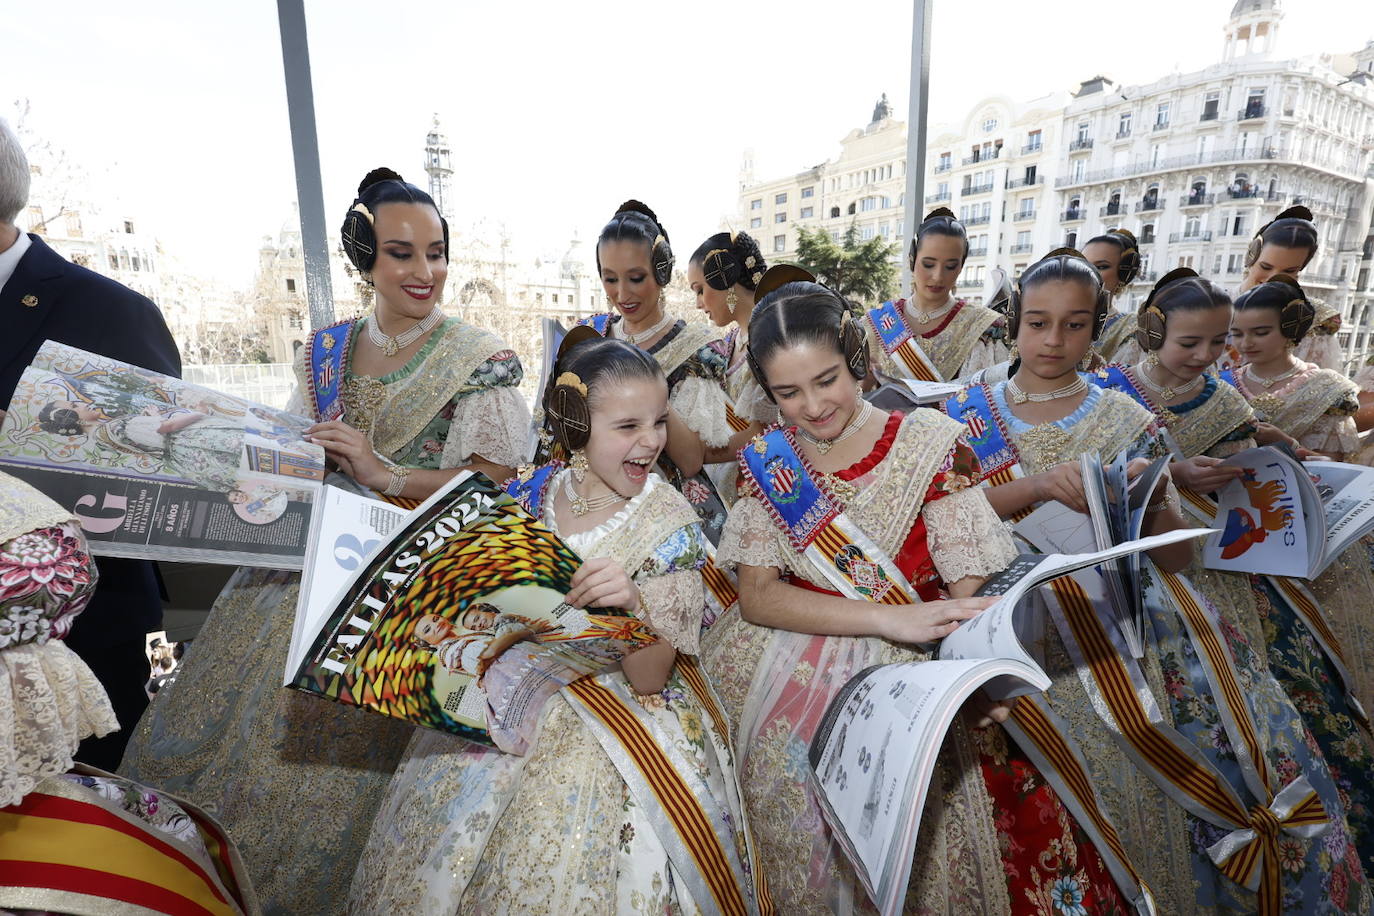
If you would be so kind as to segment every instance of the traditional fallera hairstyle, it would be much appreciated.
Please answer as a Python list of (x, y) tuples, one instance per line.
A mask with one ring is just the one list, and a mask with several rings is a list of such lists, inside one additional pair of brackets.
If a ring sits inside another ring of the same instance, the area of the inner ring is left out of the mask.
[(1026, 292), (1046, 282), (1059, 281), (1078, 282), (1088, 287), (1093, 293), (1095, 300), (1092, 334), (1094, 341), (1100, 334), (1110, 307), (1110, 292), (1105, 289), (1097, 269), (1077, 250), (1065, 247), (1056, 249), (1026, 269), (1018, 279), (1012, 298), (1008, 314), (1008, 329), (1013, 340), (1018, 333), (1023, 299)]
[(914, 267), (921, 243), (927, 236), (936, 235), (957, 238), (963, 242), (964, 251), (963, 258), (967, 258), (970, 248), (965, 227), (948, 207), (939, 207), (929, 213), (918, 227), (912, 241), (908, 254), (908, 264)]
[[(352, 265), (361, 272), (370, 272), (375, 264), (378, 244), (375, 232), (375, 212), (381, 205), (389, 203), (420, 203), (432, 207), (438, 212), (437, 206), (429, 194), (404, 180), (399, 174), (388, 168), (383, 167), (371, 170), (359, 185), (357, 195), (346, 216), (341, 229), (341, 241), (345, 254)], [(449, 257), (449, 226), (441, 213), (445, 260)]]
[(1279, 319), (1279, 330), (1285, 338), (1295, 344), (1300, 343), (1311, 329), (1315, 318), (1315, 309), (1296, 278), (1287, 274), (1277, 274), (1272, 278), (1240, 295), (1234, 302), (1236, 312), (1263, 309), (1269, 309), (1277, 312)]
[(1303, 266), (1307, 265), (1317, 253), (1320, 245), (1318, 232), (1313, 220), (1313, 214), (1307, 207), (1295, 206), (1283, 211), (1272, 221), (1259, 229), (1246, 252), (1245, 265), (1247, 269), (1257, 262), (1264, 244), (1273, 244), (1280, 247), (1306, 249), (1308, 254)]
[(1158, 281), (1137, 313), (1136, 341), (1144, 351), (1154, 351), (1162, 348), (1166, 335), (1167, 316), (1176, 312), (1203, 310), (1231, 305), (1231, 298), (1225, 291), (1206, 280), (1190, 268), (1182, 267), (1170, 272)]
[(691, 257), (689, 263), (702, 265), (705, 282), (714, 290), (725, 291), (738, 284), (754, 292), (768, 267), (758, 244), (751, 236), (743, 232), (736, 233), (722, 232), (711, 236), (697, 248)]
[(563, 340), (542, 399), (545, 421), (556, 443), (568, 454), (585, 447), (590, 438), (591, 402), (599, 385), (636, 379), (663, 379), (663, 373), (658, 363), (650, 354), (627, 342), (601, 336), (590, 326), (579, 326), (572, 329)]
[(1138, 242), (1134, 234), (1124, 228), (1112, 228), (1104, 234), (1089, 239), (1086, 244), (1102, 243), (1114, 245), (1122, 252), (1117, 269), (1118, 285), (1125, 286), (1132, 282), (1139, 273), (1141, 259)]
[(777, 265), (766, 272), (759, 285), (758, 293), (760, 297), (750, 322), (747, 358), (750, 369), (772, 402), (776, 402), (761, 364), (779, 349), (806, 343), (832, 348), (843, 356), (849, 372), (857, 381), (865, 378), (868, 371), (868, 352), (865, 334), (845, 301), (839, 294), (816, 282), (810, 273), (793, 265)]
[(626, 240), (641, 242), (649, 249), (653, 276), (658, 287), (666, 287), (671, 280), (674, 258), (667, 233), (654, 211), (640, 201), (631, 199), (621, 204), (612, 218), (601, 231), (597, 241), (596, 262), (598, 274), (601, 270), (599, 251), (601, 245), (608, 242)]
[(85, 431), (77, 411), (68, 407), (59, 407), (56, 402), (50, 402), (40, 409), (37, 418), (39, 428), (48, 433), (60, 436), (79, 436)]

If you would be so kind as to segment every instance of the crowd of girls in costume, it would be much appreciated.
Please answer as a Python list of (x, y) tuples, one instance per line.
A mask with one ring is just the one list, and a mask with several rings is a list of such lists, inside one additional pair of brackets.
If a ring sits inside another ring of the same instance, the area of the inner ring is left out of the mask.
[[(582, 558), (566, 602), (635, 613), (659, 638), (547, 703), (532, 750), (521, 757), (280, 688), (300, 581), (298, 574), (242, 567), (230, 578), (171, 686), (160, 691), (135, 732), (117, 775), (72, 765), (73, 742), (116, 727), (98, 683), (61, 641), (98, 572), (71, 517), (17, 480), (0, 475), (0, 663), (14, 712), (0, 721), (0, 906), (63, 912), (137, 912), (117, 881), (97, 880), (88, 824), (115, 824), (148, 883), (167, 883), (211, 913), (871, 913), (861, 878), (823, 818), (807, 754), (827, 706), (850, 678), (873, 664), (932, 660), (943, 638), (993, 604), (977, 590), (1021, 554), (1059, 548), (1021, 540), (1011, 523), (1050, 501), (1087, 511), (1080, 455), (1129, 459), (1132, 476), (1162, 457), (1169, 468), (1145, 499), (1145, 534), (1210, 525), (1215, 494), (1240, 474), (1223, 459), (1259, 444), (1285, 447), (1305, 461), (1362, 461), (1364, 430), (1374, 423), (1374, 382), (1341, 374), (1334, 314), (1301, 286), (1320, 239), (1309, 211), (1290, 209), (1256, 234), (1240, 289), (1230, 291), (1185, 267), (1165, 274), (1131, 313), (1116, 306), (1141, 270), (1137, 239), (1120, 227), (1028, 265), (1005, 297), (987, 305), (954, 296), (970, 249), (964, 226), (945, 208), (922, 220), (906, 253), (911, 292), (895, 302), (852, 303), (797, 265), (771, 264), (746, 232), (703, 232), (681, 265), (663, 218), (635, 199), (609, 213), (594, 250), (608, 308), (566, 334), (531, 411), (516, 389), (534, 355), (443, 312), (450, 230), (429, 196), (394, 172), (375, 169), (341, 210), (343, 251), (374, 294), (368, 315), (315, 331), (297, 358), (295, 410), (310, 417), (337, 484), (413, 506), (468, 469), (495, 480)], [(1374, 870), (1374, 552), (1361, 541), (1314, 581), (1207, 570), (1189, 541), (1147, 554), (1140, 650), (1128, 649), (1091, 570), (1041, 588), (1039, 650), (1050, 688), (1003, 703), (975, 694), (943, 740), (921, 818), (904, 911), (929, 914), (1370, 913)], [(840, 565), (782, 519), (799, 475), (833, 503), (829, 535), (864, 547)], [(147, 435), (174, 436), (186, 463), (215, 474), (216, 424), (200, 417)], [(909, 381), (957, 383), (958, 391), (936, 406), (883, 410), (872, 392)], [(71, 889), (34, 893), (16, 869), (25, 841), (71, 871)], [(682, 267), (698, 311), (674, 315), (665, 293)], [(55, 404), (45, 423), (79, 425), (99, 422)], [(589, 695), (626, 725), (589, 714)], [(1299, 796), (1309, 820), (1291, 819)]]

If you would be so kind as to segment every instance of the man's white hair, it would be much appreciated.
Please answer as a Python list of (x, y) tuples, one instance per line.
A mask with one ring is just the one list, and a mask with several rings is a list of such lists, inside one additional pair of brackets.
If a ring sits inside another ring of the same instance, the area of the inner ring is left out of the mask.
[(18, 137), (5, 119), (0, 118), (0, 224), (14, 225), (18, 214), (27, 204), (30, 191), (30, 170), (28, 162)]

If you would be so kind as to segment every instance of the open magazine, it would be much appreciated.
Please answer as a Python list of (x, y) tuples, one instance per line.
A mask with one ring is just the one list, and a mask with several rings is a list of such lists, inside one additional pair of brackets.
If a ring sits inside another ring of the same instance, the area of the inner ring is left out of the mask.
[(1243, 451), (1225, 460), (1222, 464), (1244, 468), (1244, 476), (1226, 485), (1218, 494), (1217, 532), (1203, 544), (1203, 564), (1209, 568), (1311, 579), (1317, 578), (1341, 553), (1374, 528), (1374, 467), (1325, 461), (1302, 462), (1280, 448), (1269, 446)]
[(300, 569), (305, 551), (311, 511), (326, 469), (323, 448), (302, 438), (311, 420), (47, 340), (19, 380), (0, 433), (0, 466), (71, 510), (82, 525), (93, 553), (99, 555)]
[(910, 379), (901, 379), (884, 383), (878, 388), (867, 394), (865, 398), (881, 408), (887, 410), (909, 411), (915, 407), (931, 407), (943, 410), (942, 406), (948, 398), (960, 392), (965, 385), (955, 382), (933, 382)]
[[(565, 685), (614, 663), (657, 638), (639, 619), (623, 609), (576, 609), (562, 600), (581, 561), (553, 532), (526, 514), (517, 503), (483, 476), (467, 472), (457, 476), (384, 536), (381, 532), (388, 524), (362, 499), (331, 498), (315, 537), (309, 579), (305, 581), (285, 677), (287, 686), (522, 754), (529, 750), (544, 702)], [(340, 537), (349, 535), (342, 571), (336, 559)], [(320, 600), (319, 589), (333, 597)]]
[(985, 583), (978, 593), (1002, 598), (942, 640), (937, 660), (871, 667), (853, 677), (830, 703), (809, 749), (809, 759), (822, 813), (881, 913), (899, 914), (906, 892), (923, 803), (936, 757), (948, 728), (966, 698), (980, 686), (995, 701), (1043, 691), (1051, 681), (1026, 646), (1036, 644), (1044, 615), (1034, 598), (1038, 587), (1083, 568), (1111, 563), (1124, 556), (1206, 535), (1206, 529), (1185, 529), (1119, 544), (1108, 549), (1081, 554), (1023, 555)]

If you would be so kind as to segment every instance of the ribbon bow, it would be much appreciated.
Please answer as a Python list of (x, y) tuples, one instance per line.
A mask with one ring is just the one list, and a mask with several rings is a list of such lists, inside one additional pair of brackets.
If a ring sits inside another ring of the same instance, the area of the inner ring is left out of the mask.
[(1258, 889), (1260, 912), (1267, 916), (1280, 914), (1281, 896), (1278, 835), (1284, 831), (1301, 838), (1312, 838), (1323, 834), (1329, 824), (1329, 815), (1305, 776), (1299, 776), (1287, 785), (1274, 799), (1270, 806), (1256, 805), (1249, 810), (1248, 826), (1234, 831), (1206, 850), (1210, 858), (1228, 878), (1252, 891)]

